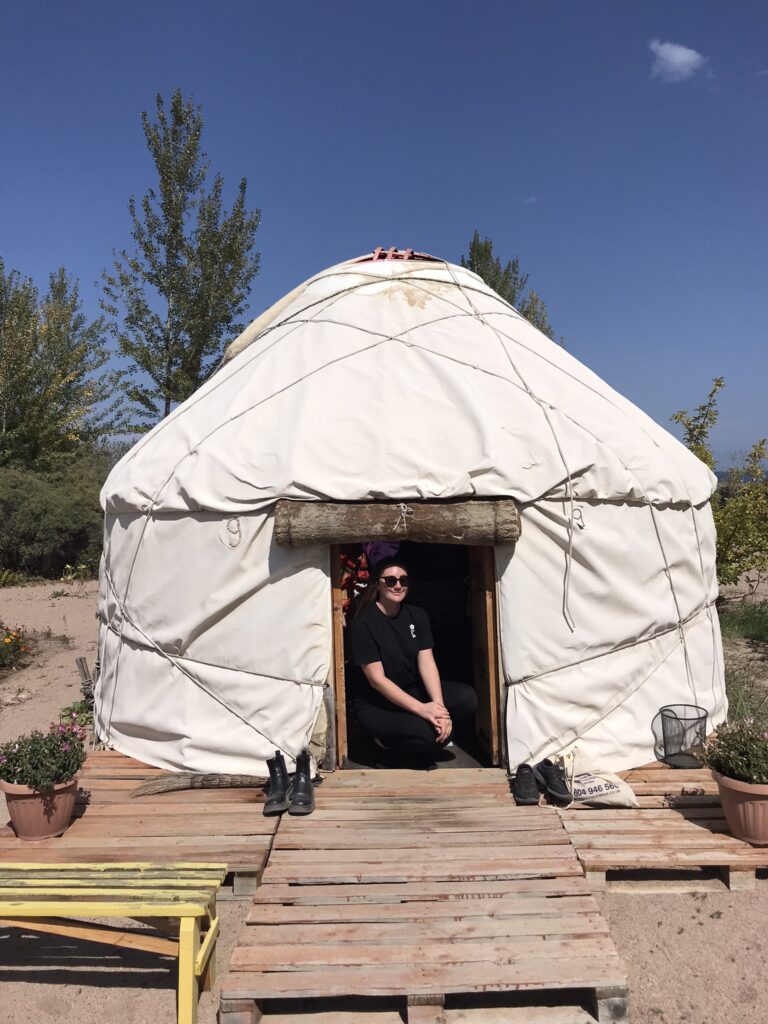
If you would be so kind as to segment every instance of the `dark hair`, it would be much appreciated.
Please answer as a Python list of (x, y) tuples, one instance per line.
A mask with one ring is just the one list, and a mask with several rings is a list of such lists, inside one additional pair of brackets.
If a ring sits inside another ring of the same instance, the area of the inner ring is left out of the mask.
[(365, 590), (360, 599), (358, 610), (362, 610), (368, 607), (376, 601), (378, 594), (378, 583), (381, 576), (387, 569), (396, 566), (406, 570), (408, 574), (408, 568), (403, 559), (393, 556), (381, 560), (369, 569), (369, 579)]

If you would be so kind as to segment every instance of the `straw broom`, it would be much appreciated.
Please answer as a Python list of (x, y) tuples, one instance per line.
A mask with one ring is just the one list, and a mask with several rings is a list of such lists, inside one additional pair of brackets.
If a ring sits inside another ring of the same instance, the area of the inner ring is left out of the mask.
[(185, 772), (183, 773), (170, 773), (145, 781), (131, 792), (130, 797), (138, 797), (158, 794), (174, 791), (202, 789), (238, 788), (261, 788), (267, 783), (267, 778), (263, 776), (256, 776), (232, 774), (205, 774)]

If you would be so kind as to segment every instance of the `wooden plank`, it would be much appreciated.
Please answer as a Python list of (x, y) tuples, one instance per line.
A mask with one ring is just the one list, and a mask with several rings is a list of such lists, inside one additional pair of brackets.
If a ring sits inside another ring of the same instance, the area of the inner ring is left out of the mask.
[[(270, 879), (273, 869), (283, 870), (295, 864), (305, 865), (309, 859), (314, 867), (331, 863), (338, 867), (355, 864), (368, 864), (375, 865), (407, 862), (408, 866), (434, 864), (436, 857), (443, 865), (452, 860), (466, 865), (474, 861), (499, 862), (503, 864), (540, 857), (542, 864), (554, 860), (575, 860), (572, 848), (564, 834), (556, 834), (554, 842), (541, 844), (529, 841), (529, 834), (525, 833), (523, 839), (518, 844), (505, 847), (495, 844), (475, 846), (443, 847), (397, 847), (355, 848), (313, 849), (311, 859), (303, 850), (281, 850), (274, 852), (266, 872), (266, 879)], [(629, 837), (624, 841), (631, 842), (637, 837)]]
[(317, 885), (307, 883), (299, 885), (264, 883), (256, 894), (255, 903), (283, 903), (311, 905), (368, 901), (399, 903), (403, 902), (456, 901), (461, 903), (483, 898), (501, 899), (506, 898), (515, 899), (522, 894), (540, 896), (589, 895), (589, 889), (580, 873), (556, 878), (546, 877), (498, 880), (492, 879), (481, 880), (422, 881), (417, 887), (406, 883), (378, 884), (375, 888), (356, 884)]
[[(92, 901), (73, 901), (67, 903), (67, 913), (77, 916), (131, 917), (135, 916), (148, 917), (160, 916), (203, 917), (208, 913), (208, 903), (166, 900), (156, 903), (150, 900), (139, 903), (132, 900), (117, 900), (99, 902), (97, 915), (93, 913), (96, 904)], [(56, 917), (60, 914), (62, 903), (58, 900), (11, 900), (1, 899), (0, 904), (0, 918), (43, 917)]]
[[(607, 922), (598, 911), (569, 915), (564, 912), (550, 916), (534, 914), (518, 914), (505, 918), (498, 918), (487, 915), (459, 918), (442, 916), (437, 918), (387, 922), (379, 921), (312, 923), (312, 943), (343, 943), (400, 944), (440, 939), (448, 944), (487, 939), (493, 937), (536, 936), (584, 936), (594, 934), (609, 934)], [(240, 946), (301, 943), (306, 942), (306, 923), (281, 924), (249, 924), (241, 933), (237, 941)], [(457, 929), (457, 921), (461, 921), (461, 927)]]
[(503, 832), (453, 832), (447, 834), (433, 831), (417, 832), (402, 829), (387, 831), (357, 831), (338, 829), (311, 830), (303, 834), (279, 832), (273, 845), (273, 855), (278, 852), (318, 850), (373, 849), (385, 847), (389, 844), (395, 849), (432, 849), (443, 852), (448, 846), (466, 848), (470, 846), (505, 848), (517, 845), (560, 845), (568, 843), (568, 837), (564, 830), (522, 828)]
[(56, 935), (82, 941), (88, 941), (174, 957), (178, 956), (178, 942), (151, 935), (146, 932), (132, 931), (87, 925), (79, 921), (70, 921), (65, 918), (36, 918), (0, 919), (0, 927), (10, 927), (30, 932)]
[(328, 943), (321, 946), (314, 943), (304, 943), (298, 956), (295, 944), (281, 945), (274, 943), (256, 948), (239, 944), (235, 949), (230, 962), (230, 971), (249, 971), (260, 970), (297, 973), (319, 969), (329, 971), (365, 967), (377, 972), (383, 967), (394, 965), (410, 966), (417, 963), (422, 967), (446, 965), (465, 965), (473, 963), (519, 964), (529, 959), (539, 959), (546, 955), (558, 961), (581, 957), (609, 958), (616, 955), (612, 940), (606, 936), (591, 935), (586, 938), (519, 936), (512, 940), (460, 943), (433, 942), (382, 944)]
[(228, 973), (222, 981), (222, 999), (257, 999), (360, 995), (379, 996), (435, 992), (460, 993), (548, 989), (626, 985), (626, 979), (618, 957), (574, 957), (554, 958), (546, 956), (539, 959), (527, 959), (523, 962), (504, 964), (489, 962), (451, 965), (449, 972), (438, 966), (386, 965), (373, 970), (368, 966), (335, 971), (324, 970), (256, 973), (236, 971)]
[(268, 868), (270, 881), (286, 882), (297, 885), (321, 882), (326, 884), (413, 882), (440, 881), (455, 882), (470, 880), (499, 880), (530, 877), (535, 878), (544, 875), (552, 877), (567, 875), (577, 876), (582, 873), (576, 857), (567, 860), (542, 862), (538, 859), (508, 863), (489, 861), (473, 861), (452, 866), (448, 864), (415, 865), (411, 867), (388, 866), (384, 864), (355, 864), (346, 869), (332, 865), (299, 865), (296, 869), (280, 868), (273, 864)]
[(251, 927), (310, 923), (317, 924), (424, 922), (428, 920), (467, 924), (471, 924), (474, 919), (491, 920), (504, 920), (535, 915), (541, 919), (549, 917), (566, 917), (576, 914), (593, 914), (599, 910), (592, 894), (588, 896), (570, 896), (560, 901), (545, 897), (512, 898), (506, 899), (485, 897), (469, 900), (444, 900), (425, 902), (415, 900), (403, 903), (383, 903), (364, 901), (350, 903), (304, 904), (298, 903), (291, 905), (255, 904), (248, 913), (247, 922)]

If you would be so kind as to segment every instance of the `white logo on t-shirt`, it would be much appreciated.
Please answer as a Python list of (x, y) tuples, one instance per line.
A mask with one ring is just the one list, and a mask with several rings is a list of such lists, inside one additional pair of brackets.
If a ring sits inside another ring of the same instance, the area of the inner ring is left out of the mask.
[(416, 624), (412, 623), (410, 625), (410, 629), (412, 638), (416, 639), (416, 630), (415, 625)]

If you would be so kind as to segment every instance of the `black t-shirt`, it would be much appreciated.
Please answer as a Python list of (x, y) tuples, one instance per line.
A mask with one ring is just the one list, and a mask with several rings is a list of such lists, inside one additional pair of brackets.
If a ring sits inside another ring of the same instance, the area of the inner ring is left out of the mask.
[[(386, 677), (406, 691), (415, 694), (420, 693), (423, 688), (418, 670), (417, 658), (419, 651), (432, 648), (434, 644), (428, 617), (423, 609), (403, 604), (395, 616), (389, 617), (374, 603), (356, 615), (351, 624), (350, 631), (352, 663), (357, 667), (381, 661)], [(365, 679), (363, 672), (358, 672), (359, 695), (369, 697), (375, 692)]]

